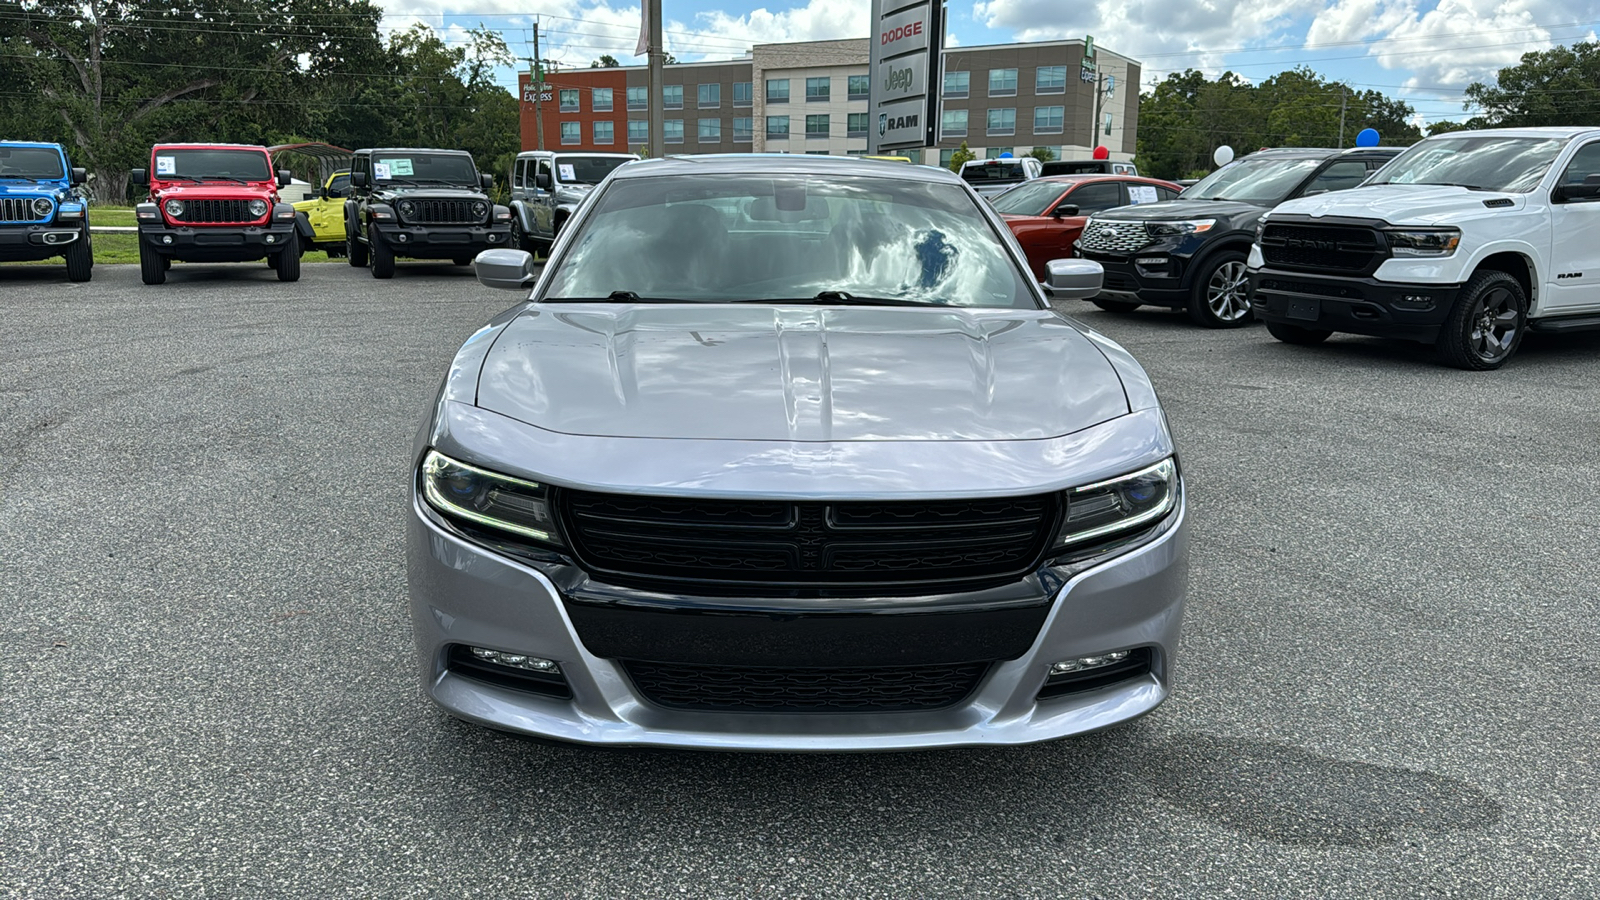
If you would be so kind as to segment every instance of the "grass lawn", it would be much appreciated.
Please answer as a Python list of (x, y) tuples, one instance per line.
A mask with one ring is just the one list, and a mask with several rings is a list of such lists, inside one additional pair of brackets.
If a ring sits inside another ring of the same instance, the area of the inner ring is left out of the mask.
[(89, 210), (89, 218), (91, 226), (119, 226), (130, 227), (136, 225), (133, 207), (91, 206)]
[[(99, 233), (91, 237), (96, 264), (137, 264), (139, 260), (137, 233)], [(133, 207), (92, 206), (89, 212), (91, 226), (114, 226), (131, 227), (136, 225)], [(302, 255), (302, 264), (329, 262), (326, 252), (314, 251)], [(64, 265), (64, 259), (57, 257), (51, 259), (29, 263), (35, 265)]]

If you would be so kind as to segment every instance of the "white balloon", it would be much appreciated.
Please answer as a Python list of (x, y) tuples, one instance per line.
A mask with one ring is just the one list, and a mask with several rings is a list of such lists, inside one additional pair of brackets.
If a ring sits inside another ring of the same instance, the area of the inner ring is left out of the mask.
[(1220, 167), (1226, 165), (1232, 161), (1235, 155), (1231, 146), (1224, 145), (1218, 147), (1214, 152), (1213, 157), (1215, 164)]

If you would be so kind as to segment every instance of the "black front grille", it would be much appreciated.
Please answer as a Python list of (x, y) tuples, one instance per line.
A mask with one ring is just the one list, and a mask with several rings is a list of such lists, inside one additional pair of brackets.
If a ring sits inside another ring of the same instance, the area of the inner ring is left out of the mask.
[(1306, 282), (1272, 278), (1260, 281), (1259, 290), (1266, 292), (1292, 293), (1332, 297), (1346, 299), (1362, 299), (1362, 293), (1359, 288), (1346, 284), (1322, 282)]
[(253, 215), (248, 211), (248, 200), (214, 199), (204, 200), (183, 200), (183, 211), (181, 215), (174, 217), (176, 221), (193, 224), (240, 224), (254, 222), (265, 217)]
[(33, 208), (36, 197), (8, 197), (0, 199), (0, 221), (7, 222), (33, 222), (48, 221), (49, 213), (44, 216), (38, 215)]
[(1387, 255), (1387, 248), (1375, 229), (1351, 226), (1312, 225), (1293, 223), (1269, 223), (1264, 229), (1260, 243), (1265, 263), (1275, 268), (1352, 273), (1370, 273)]
[(715, 667), (630, 661), (622, 664), (638, 689), (651, 702), (671, 709), (738, 712), (802, 712), (825, 713), (920, 711), (941, 709), (955, 705), (971, 694), (989, 667), (988, 663), (892, 668), (856, 668), (789, 669), (742, 667)]
[(468, 199), (415, 199), (406, 201), (402, 205), (402, 216), (407, 223), (425, 225), (479, 224), (486, 216), (474, 212), (472, 208), (474, 203), (481, 202)]
[(957, 586), (986, 581), (998, 583), (1024, 575), (1037, 563), (1054, 531), (1058, 504), (1054, 495), (957, 501), (831, 502), (822, 501), (698, 500), (562, 491), (557, 502), (567, 537), (584, 567), (615, 583), (674, 590), (691, 583), (697, 591), (719, 587), (744, 593), (802, 588), (846, 589), (877, 593), (896, 588), (914, 591), (925, 585)]

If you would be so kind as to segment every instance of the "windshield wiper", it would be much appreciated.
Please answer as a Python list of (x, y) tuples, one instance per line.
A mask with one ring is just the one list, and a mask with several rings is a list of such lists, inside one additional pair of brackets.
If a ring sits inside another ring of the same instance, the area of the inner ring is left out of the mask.
[(242, 184), (249, 184), (250, 180), (233, 176), (211, 175), (205, 175), (190, 180), (199, 181), (227, 181)]
[(736, 301), (732, 302), (763, 304), (796, 304), (807, 303), (823, 305), (894, 306), (909, 306), (920, 307), (932, 305), (926, 302), (901, 298), (889, 298), (858, 296), (842, 290), (824, 290), (809, 298), (767, 298)]
[(570, 297), (546, 298), (540, 302), (549, 303), (578, 303), (582, 302), (599, 303), (603, 302), (620, 303), (676, 303), (695, 302), (674, 298), (642, 297), (634, 291), (617, 290), (612, 292), (606, 297)]

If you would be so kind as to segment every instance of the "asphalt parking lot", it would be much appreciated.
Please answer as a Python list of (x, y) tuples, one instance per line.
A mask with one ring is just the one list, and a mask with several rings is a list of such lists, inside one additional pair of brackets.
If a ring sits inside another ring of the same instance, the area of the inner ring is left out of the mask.
[(341, 264), (308, 266), (300, 282), (281, 285), (264, 265), (175, 266), (165, 287), (141, 286), (136, 266), (98, 266), (91, 284), (67, 284), (58, 266), (0, 267), (0, 897), (1158, 897), (1593, 896), (1600, 874), (1600, 403), (1600, 334), (1529, 338), (1504, 371), (1471, 374), (1442, 367), (1415, 345), (1345, 336), (1313, 349), (1277, 344), (1259, 326), (1215, 333), (1158, 310), (1117, 317), (1076, 302), (1069, 312), (1125, 344), (1152, 372), (1180, 441), (1194, 515), (1193, 576), (1175, 699), (1140, 722), (1100, 735), (1017, 749), (801, 757), (595, 750), (537, 744), (453, 721), (425, 701), (414, 678), (401, 537), (409, 442), (455, 348), (476, 326), (518, 298), (477, 286), (466, 269), (404, 262), (391, 282)]

